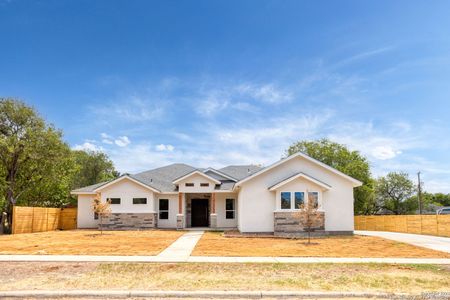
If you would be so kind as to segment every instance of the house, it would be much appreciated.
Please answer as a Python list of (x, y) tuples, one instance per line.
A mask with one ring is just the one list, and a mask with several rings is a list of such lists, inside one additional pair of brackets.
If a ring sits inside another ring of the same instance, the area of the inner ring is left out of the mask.
[(104, 220), (104, 227), (108, 229), (131, 229), (207, 227), (221, 229), (236, 228), (243, 232), (272, 232), (276, 235), (288, 235), (303, 232), (298, 220), (294, 215), (300, 204), (309, 199), (317, 203), (319, 216), (317, 230), (324, 233), (341, 234), (352, 233), (354, 228), (353, 199), (353, 189), (361, 185), (361, 182), (341, 172), (302, 153), (297, 153), (266, 167), (251, 165), (237, 165), (216, 169), (211, 168), (201, 169), (184, 164), (173, 164), (133, 175), (125, 174), (111, 181), (89, 186), (72, 191), (78, 198), (78, 228), (90, 228), (98, 226), (98, 221), (91, 208), (93, 199), (98, 193), (103, 201), (110, 200), (112, 214)]

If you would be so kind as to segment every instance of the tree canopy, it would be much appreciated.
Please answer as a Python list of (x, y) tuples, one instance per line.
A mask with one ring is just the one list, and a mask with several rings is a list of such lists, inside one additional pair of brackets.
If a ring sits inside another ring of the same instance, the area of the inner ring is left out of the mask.
[(72, 151), (67, 143), (63, 141), (62, 132), (44, 120), (35, 109), (16, 99), (0, 98), (0, 200), (1, 210), (7, 214), (7, 221), (2, 223), (8, 233), (11, 222), (12, 205), (61, 207), (71, 202), (70, 190), (74, 188), (92, 184), (111, 179), (118, 175), (111, 161), (104, 153), (96, 152)]
[(286, 155), (291, 155), (298, 152), (302, 152), (350, 176), (363, 182), (362, 186), (355, 189), (355, 214), (371, 214), (375, 212), (376, 208), (375, 203), (375, 199), (373, 191), (373, 186), (374, 182), (371, 176), (369, 163), (367, 159), (357, 151), (351, 151), (344, 145), (325, 139), (319, 139), (321, 140), (309, 141), (300, 141), (293, 144), (286, 150)]
[(1, 183), (1, 192), (4, 197), (3, 209), (8, 215), (8, 224), (11, 224), (11, 213), (12, 205), (19, 204), (32, 205), (37, 202), (42, 206), (48, 206), (61, 205), (62, 199), (66, 199), (70, 186), (70, 179), (75, 169), (75, 165), (69, 146), (62, 141), (62, 133), (51, 125), (46, 123), (33, 108), (20, 101), (12, 99), (0, 98), (0, 172), (3, 176)]
[(108, 157), (105, 153), (97, 151), (90, 151), (76, 150), (72, 152), (77, 166), (77, 169), (73, 177), (71, 184), (71, 186), (73, 189), (95, 184), (101, 182), (110, 180), (115, 178), (119, 176), (119, 172), (116, 171), (113, 163)]
[(417, 206), (417, 201), (412, 201), (411, 197), (416, 190), (414, 184), (409, 178), (407, 173), (399, 172), (390, 172), (386, 176), (378, 178), (375, 189), (376, 191), (378, 205), (382, 210), (386, 210), (396, 215), (409, 213), (414, 211)]

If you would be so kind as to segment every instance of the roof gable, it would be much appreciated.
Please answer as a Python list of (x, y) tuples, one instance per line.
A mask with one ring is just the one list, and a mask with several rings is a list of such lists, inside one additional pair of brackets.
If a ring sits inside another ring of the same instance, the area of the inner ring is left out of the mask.
[(127, 174), (126, 174), (119, 177), (100, 186), (95, 189), (94, 188), (94, 192), (98, 192), (104, 189), (105, 188), (118, 183), (124, 180), (129, 180), (139, 185), (156, 193), (160, 193), (160, 191), (149, 185), (138, 180)]
[(177, 184), (182, 181), (190, 177), (195, 175), (199, 175), (215, 183), (215, 184), (219, 184), (222, 183), (218, 180), (198, 170), (195, 170), (187, 174), (172, 181), (173, 184)]
[(319, 180), (302, 172), (298, 173), (284, 179), (277, 183), (269, 187), (269, 191), (274, 191), (297, 179), (301, 178), (311, 182), (321, 187), (326, 190), (328, 190), (332, 187), (330, 185)]
[(357, 187), (362, 185), (362, 182), (343, 173), (338, 170), (319, 161), (301, 152), (297, 152), (297, 153), (290, 156), (282, 159), (267, 167), (262, 169), (259, 171), (239, 181), (236, 185), (239, 186), (243, 183), (251, 179), (269, 171), (276, 167), (280, 165), (288, 162), (296, 158), (301, 157), (315, 164), (320, 166), (325, 169), (353, 183), (353, 187)]

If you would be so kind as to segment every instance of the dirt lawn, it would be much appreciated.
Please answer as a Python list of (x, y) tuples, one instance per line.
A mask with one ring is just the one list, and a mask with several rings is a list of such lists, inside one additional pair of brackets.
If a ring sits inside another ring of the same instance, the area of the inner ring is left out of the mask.
[(69, 231), (56, 231), (9, 235), (0, 235), (0, 254), (60, 254), (69, 255), (73, 254), (78, 255), (156, 255), (167, 247), (183, 234), (184, 232), (163, 230), (137, 231), (105, 231), (102, 236), (98, 230), (71, 230)]
[(272, 256), (295, 257), (389, 257), (416, 258), (450, 258), (450, 254), (442, 252), (384, 239), (376, 237), (362, 236), (348, 236), (321, 238), (311, 239), (311, 245), (306, 245), (307, 239), (295, 239), (239, 237), (225, 237), (221, 232), (206, 232), (197, 245), (192, 254), (194, 256)]
[(357, 264), (256, 264), (176, 263), (40, 263), (32, 262), (14, 263), (2, 262), (0, 266), (0, 290), (75, 290), (112, 290), (116, 289), (139, 290), (286, 290), (309, 291), (366, 291), (418, 293), (428, 291), (446, 291), (450, 285), (450, 271), (448, 266), (422, 265)]

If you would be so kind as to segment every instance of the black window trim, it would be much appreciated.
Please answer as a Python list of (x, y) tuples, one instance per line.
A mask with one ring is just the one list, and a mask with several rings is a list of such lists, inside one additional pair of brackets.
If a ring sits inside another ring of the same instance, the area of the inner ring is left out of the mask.
[[(132, 201), (133, 205), (145, 205), (147, 204), (147, 200), (149, 200), (145, 197), (135, 197), (137, 198), (133, 198)], [(134, 201), (138, 199), (145, 199), (145, 203), (137, 203)]]
[[(226, 198), (225, 205), (225, 218), (230, 220), (234, 220), (236, 216), (236, 200), (233, 198)], [(227, 203), (230, 199), (232, 202), (232, 208), (234, 209), (227, 209)], [(228, 217), (227, 213), (232, 213), (232, 216), (234, 217), (230, 218)]]
[[(120, 205), (121, 203), (121, 198), (117, 197), (110, 197), (112, 198), (107, 198), (108, 201), (111, 200), (110, 204), (113, 205)], [(113, 199), (116, 200), (118, 199), (120, 201), (117, 203), (113, 203), (112, 199), (113, 201)]]
[[(169, 199), (167, 199), (161, 198), (163, 199), (159, 199), (159, 201), (158, 205), (159, 209), (158, 218), (161, 220), (168, 220), (169, 218), (169, 210), (170, 206), (169, 208), (170, 202), (169, 204)], [(161, 201), (167, 201), (167, 210), (161, 210)], [(167, 213), (167, 217), (161, 218), (161, 214), (163, 213)]]

